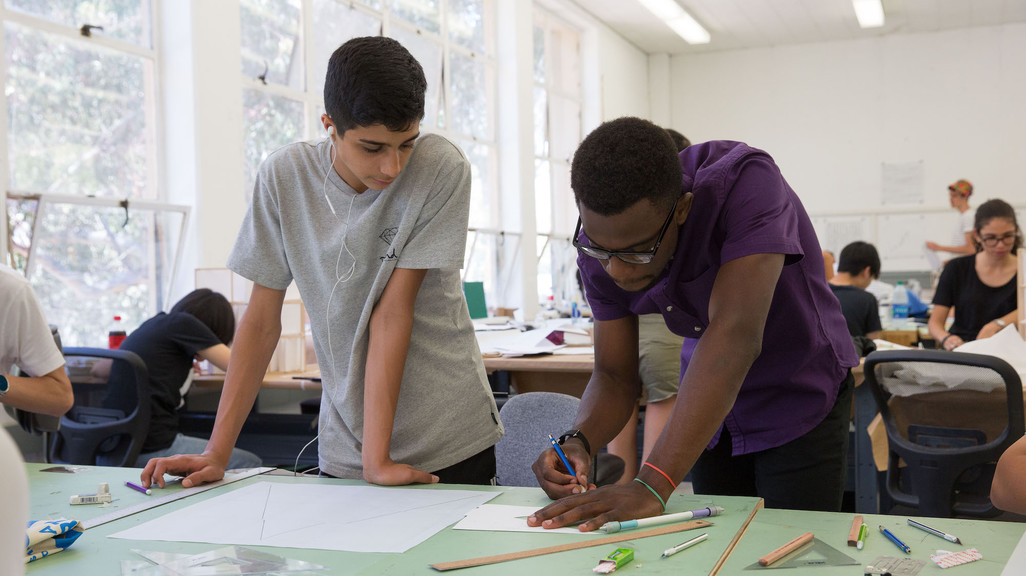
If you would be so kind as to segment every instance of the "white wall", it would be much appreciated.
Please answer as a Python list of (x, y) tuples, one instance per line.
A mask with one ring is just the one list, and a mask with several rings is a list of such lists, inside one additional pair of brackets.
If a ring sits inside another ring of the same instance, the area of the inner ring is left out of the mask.
[(924, 161), (924, 209), (944, 210), (948, 203), (946, 185), (964, 177), (975, 184), (974, 206), (991, 197), (1000, 197), (1017, 206), (1026, 203), (1026, 189), (1019, 171), (1026, 156), (1026, 25), (1019, 24), (912, 35), (891, 36), (860, 40), (672, 57), (672, 123), (694, 142), (715, 139), (741, 139), (772, 154), (812, 215), (850, 211), (888, 211), (881, 198), (881, 163)]
[[(636, 116), (648, 118), (649, 114), (648, 56), (638, 48), (602, 25), (598, 30), (598, 57), (601, 86), (601, 117), (603, 121), (625, 116)], [(595, 127), (586, 125), (586, 133)]]

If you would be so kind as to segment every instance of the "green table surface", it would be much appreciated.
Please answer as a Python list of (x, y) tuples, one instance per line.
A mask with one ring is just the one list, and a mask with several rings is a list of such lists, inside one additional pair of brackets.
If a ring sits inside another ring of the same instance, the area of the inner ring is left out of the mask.
[[(847, 539), (855, 514), (800, 511), (762, 508), (757, 514), (719, 573), (724, 575), (753, 574), (760, 571), (781, 576), (820, 575), (863, 575), (865, 566), (881, 556), (913, 558), (927, 562), (919, 575), (952, 574), (956, 576), (1000, 575), (1012, 552), (1023, 535), (1026, 524), (983, 520), (928, 518), (892, 515), (862, 515), (869, 530), (863, 550), (847, 546)], [(759, 558), (806, 532), (812, 532), (817, 539), (857, 561), (858, 565), (842, 566), (812, 566), (792, 568), (752, 568)], [(959, 551), (975, 547), (983, 556), (982, 560), (942, 570), (929, 559), (938, 550)], [(957, 537), (963, 542), (960, 546), (908, 525), (909, 518)], [(878, 530), (881, 525), (888, 529), (912, 549), (907, 556)]]
[[(718, 505), (725, 508), (725, 514), (709, 519), (714, 526), (697, 530), (647, 538), (454, 571), (453, 574), (482, 575), (505, 574), (590, 574), (597, 562), (618, 547), (633, 548), (636, 556), (629, 568), (621, 568), (618, 573), (644, 570), (644, 574), (708, 574), (760, 500), (756, 498), (675, 494), (668, 500), (667, 513)], [(438, 574), (429, 564), (508, 553), (595, 539), (601, 536), (452, 530), (450, 526), (403, 554), (344, 552), (309, 549), (261, 547), (284, 557), (299, 559), (324, 565), (328, 574)], [(121, 560), (138, 560), (132, 549), (194, 554), (222, 547), (218, 544), (126, 540), (107, 538), (110, 534), (126, 530), (167, 513), (257, 482), (280, 482), (359, 485), (363, 482), (266, 474), (239, 481), (125, 517), (87, 530), (69, 549), (29, 564), (26, 573), (33, 576), (53, 574), (100, 575), (119, 575)], [(174, 486), (147, 496), (124, 486), (124, 480), (139, 481), (139, 469), (86, 467), (74, 474), (41, 471), (53, 465), (26, 463), (31, 493), (30, 518), (35, 520), (68, 517), (84, 521), (182, 489)], [(415, 486), (419, 489), (474, 489), (501, 493), (491, 503), (542, 507), (550, 502), (540, 489), (509, 487), (474, 487), (458, 485)], [(95, 492), (98, 482), (108, 482), (115, 502), (110, 506), (70, 506), (69, 497), (74, 494)], [(666, 559), (660, 557), (663, 550), (705, 532), (709, 540)], [(1019, 539), (1005, 529), (1010, 547)]]

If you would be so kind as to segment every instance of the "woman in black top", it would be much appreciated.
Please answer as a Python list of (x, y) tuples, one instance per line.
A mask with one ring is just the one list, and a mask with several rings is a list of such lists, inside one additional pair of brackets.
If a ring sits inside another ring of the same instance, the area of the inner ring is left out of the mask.
[[(229, 345), (232, 341), (235, 329), (234, 311), (227, 299), (219, 293), (204, 288), (196, 290), (185, 296), (167, 313), (158, 313), (129, 334), (119, 348), (138, 354), (147, 366), (150, 383), (151, 401), (151, 424), (140, 455), (135, 464), (141, 468), (152, 458), (181, 454), (202, 453), (208, 440), (182, 434), (179, 430), (178, 410), (181, 399), (180, 388), (193, 368), (193, 360), (205, 360), (226, 371), (230, 355)], [(247, 468), (261, 466), (261, 459), (253, 453), (234, 448), (229, 463), (229, 468)]]
[[(995, 199), (984, 203), (977, 209), (973, 235), (978, 250), (976, 254), (951, 260), (944, 268), (936, 290), (929, 322), (930, 333), (944, 350), (952, 350), (967, 341), (990, 337), (1009, 324), (1014, 324), (1017, 318), (1016, 277), (1016, 252), (1023, 242), (1013, 208), (1004, 201)], [(949, 332), (944, 327), (951, 307), (954, 307), (954, 321)]]

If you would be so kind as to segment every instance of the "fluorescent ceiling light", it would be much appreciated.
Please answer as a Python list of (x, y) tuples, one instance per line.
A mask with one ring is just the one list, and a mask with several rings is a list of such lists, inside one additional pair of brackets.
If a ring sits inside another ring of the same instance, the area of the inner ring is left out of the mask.
[(639, 0), (649, 11), (666, 24), (686, 41), (690, 44), (703, 44), (710, 42), (710, 34), (689, 14), (674, 0)]
[(861, 28), (869, 28), (880, 27), (884, 25), (885, 18), (881, 0), (852, 0), (854, 9)]

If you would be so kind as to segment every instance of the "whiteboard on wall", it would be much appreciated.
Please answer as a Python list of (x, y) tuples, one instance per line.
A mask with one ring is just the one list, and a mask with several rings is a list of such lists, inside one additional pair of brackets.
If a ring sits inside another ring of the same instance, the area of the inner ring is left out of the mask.
[(838, 258), (841, 250), (850, 243), (856, 241), (863, 241), (875, 244), (875, 217), (870, 215), (846, 216), (816, 217), (811, 219), (817, 234), (821, 248), (833, 253)]
[[(950, 243), (953, 231), (957, 228), (957, 218), (953, 211), (881, 215), (877, 217), (878, 241), (877, 248), (880, 253), (883, 268), (890, 270), (931, 270), (924, 248), (927, 241), (932, 241), (944, 244)], [(944, 259), (950, 258), (951, 254), (941, 253), (939, 258)]]

